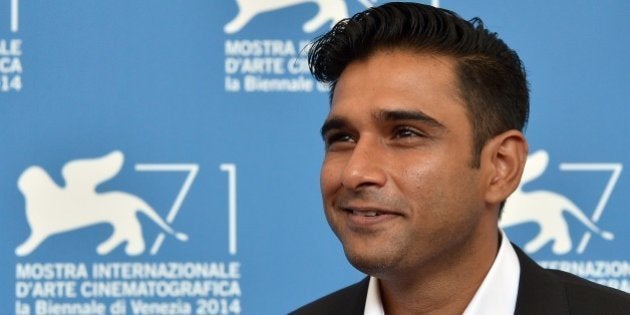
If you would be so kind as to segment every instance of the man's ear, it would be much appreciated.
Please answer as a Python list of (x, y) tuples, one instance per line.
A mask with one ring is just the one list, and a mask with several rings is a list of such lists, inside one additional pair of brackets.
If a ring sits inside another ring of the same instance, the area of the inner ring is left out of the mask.
[(517, 188), (521, 178), (527, 157), (528, 145), (524, 136), (520, 131), (514, 130), (510, 130), (496, 136), (487, 142), (482, 151), (481, 158), (481, 167), (485, 174), (485, 197), (486, 203), (499, 205), (502, 202)]

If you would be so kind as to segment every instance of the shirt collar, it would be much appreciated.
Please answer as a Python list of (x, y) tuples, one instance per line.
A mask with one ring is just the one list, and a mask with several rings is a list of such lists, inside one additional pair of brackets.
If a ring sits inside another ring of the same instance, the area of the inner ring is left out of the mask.
[[(520, 266), (518, 258), (505, 233), (501, 229), (501, 244), (496, 257), (488, 273), (462, 315), (491, 314), (513, 314), (515, 308), (518, 291), (520, 272)], [(364, 315), (384, 315), (384, 311), (383, 307), (377, 278), (371, 277), (370, 278), (364, 311)]]
[(364, 311), (364, 315), (384, 315), (384, 311), (380, 295), (380, 291), (378, 283), (378, 279), (374, 277), (370, 277), (368, 289)]

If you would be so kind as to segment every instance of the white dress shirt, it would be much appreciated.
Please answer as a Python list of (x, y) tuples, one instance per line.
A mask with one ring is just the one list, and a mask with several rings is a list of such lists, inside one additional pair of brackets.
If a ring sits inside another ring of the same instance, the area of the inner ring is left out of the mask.
[[(518, 291), (520, 272), (520, 266), (518, 258), (505, 233), (501, 229), (501, 244), (495, 260), (486, 276), (470, 302), (463, 313), (465, 315), (473, 315), (490, 314), (495, 315), (512, 314), (514, 313)], [(364, 315), (385, 315), (383, 307), (377, 278), (370, 277), (365, 307), (364, 311)]]

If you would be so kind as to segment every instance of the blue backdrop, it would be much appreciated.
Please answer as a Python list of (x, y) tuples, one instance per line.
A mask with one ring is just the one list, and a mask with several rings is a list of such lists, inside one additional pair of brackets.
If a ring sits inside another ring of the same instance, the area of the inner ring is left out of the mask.
[[(377, 0), (175, 1), (65, 0), (45, 1), (0, 0), (0, 283), (0, 314), (51, 314), (57, 309), (88, 310), (110, 314), (257, 314), (281, 314), (363, 277), (346, 262), (339, 244), (325, 222), (319, 191), (319, 168), (324, 152), (318, 132), (328, 108), (326, 89), (310, 79), (301, 48), (312, 38), (329, 29), (333, 21), (382, 2)], [(522, 56), (531, 86), (531, 118), (527, 132), (535, 169), (519, 191), (522, 203), (508, 206), (506, 215), (522, 206), (544, 214), (502, 223), (511, 239), (527, 248), (537, 261), (630, 292), (630, 181), (624, 166), (630, 163), (627, 93), (629, 86), (628, 1), (443, 1), (438, 4), (469, 18), (479, 16)], [(549, 201), (538, 205), (527, 197), (534, 193), (545, 193)], [(531, 245), (532, 239), (547, 237), (539, 246)], [(549, 206), (562, 201), (566, 207)], [(564, 224), (552, 224), (553, 216)], [(170, 226), (180, 236), (169, 234)]]

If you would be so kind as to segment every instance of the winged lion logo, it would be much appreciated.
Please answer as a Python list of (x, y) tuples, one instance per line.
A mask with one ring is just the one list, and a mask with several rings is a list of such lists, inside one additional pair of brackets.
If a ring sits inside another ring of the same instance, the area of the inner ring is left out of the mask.
[(123, 243), (126, 243), (125, 252), (129, 255), (138, 255), (144, 252), (145, 248), (141, 225), (137, 217), (137, 212), (142, 212), (166, 232), (185, 242), (188, 238), (186, 234), (174, 231), (156, 212), (151, 206), (138, 196), (120, 191), (97, 192), (96, 187), (117, 175), (123, 166), (124, 156), (119, 150), (98, 158), (73, 160), (65, 164), (62, 170), (65, 186), (59, 186), (41, 166), (29, 166), (18, 178), (18, 188), (24, 196), (26, 217), (31, 230), (29, 237), (15, 249), (16, 256), (28, 256), (43, 242), (52, 235), (67, 232), (97, 224), (108, 223), (113, 226), (113, 233), (109, 238), (97, 246), (96, 250), (99, 255), (106, 255)]

